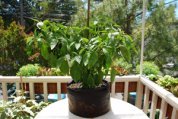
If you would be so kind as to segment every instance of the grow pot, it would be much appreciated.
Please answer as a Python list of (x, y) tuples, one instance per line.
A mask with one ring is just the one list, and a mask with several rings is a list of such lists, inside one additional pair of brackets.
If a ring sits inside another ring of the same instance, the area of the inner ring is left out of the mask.
[(100, 116), (106, 113), (110, 110), (111, 106), (110, 105), (110, 89), (109, 84), (107, 81), (103, 80), (103, 84), (105, 84), (101, 86), (96, 88), (86, 88), (88, 89), (80, 88), (70, 88), (70, 85), (74, 83), (74, 82), (69, 83), (67, 87), (68, 100), (69, 104), (69, 111), (74, 114), (78, 116), (84, 117), (86, 118), (90, 118)]

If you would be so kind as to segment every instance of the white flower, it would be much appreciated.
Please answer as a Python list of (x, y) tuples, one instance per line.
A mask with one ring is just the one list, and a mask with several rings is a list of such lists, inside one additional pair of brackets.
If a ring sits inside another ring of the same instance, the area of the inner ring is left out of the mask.
[(41, 27), (45, 24), (42, 22), (38, 22), (37, 25), (38, 28), (41, 29)]

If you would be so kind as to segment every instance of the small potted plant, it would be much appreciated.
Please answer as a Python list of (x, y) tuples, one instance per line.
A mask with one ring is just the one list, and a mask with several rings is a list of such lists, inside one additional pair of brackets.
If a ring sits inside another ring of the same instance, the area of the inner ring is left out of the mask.
[(55, 23), (51, 23), (48, 21), (44, 21), (42, 26), (40, 26), (40, 31), (36, 32), (34, 37), (30, 38), (32, 40), (30, 43), (34, 42), (38, 42), (38, 45), (41, 49), (41, 55), (47, 60), (48, 60), (50, 65), (58, 67), (63, 73), (72, 77), (73, 81), (69, 83), (67, 89), (69, 104), (69, 110), (73, 113), (79, 116), (86, 117), (96, 117), (104, 114), (110, 110), (110, 87), (108, 82), (104, 80), (109, 73), (111, 76), (111, 82), (114, 80), (116, 72), (115, 69), (115, 62), (118, 58), (123, 57), (128, 61), (130, 60), (130, 51), (132, 48), (132, 41), (131, 37), (127, 35), (116, 26), (112, 25), (103, 25), (97, 22), (90, 25), (90, 28), (86, 27), (81, 28), (77, 27), (64, 26), (60, 24)]

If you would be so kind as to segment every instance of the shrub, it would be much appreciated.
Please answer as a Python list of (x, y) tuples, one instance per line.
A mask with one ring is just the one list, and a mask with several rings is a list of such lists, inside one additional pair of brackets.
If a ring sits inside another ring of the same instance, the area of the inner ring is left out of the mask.
[(37, 114), (39, 112), (45, 107), (50, 104), (44, 102), (36, 103), (35, 100), (26, 100), (26, 97), (22, 96), (18, 96), (20, 97), (16, 97), (13, 101), (9, 101), (4, 104), (0, 104), (0, 119), (33, 119)]
[[(167, 90), (172, 92), (172, 91), (177, 89), (174, 89), (176, 86), (178, 86), (178, 79), (175, 78), (168, 75), (164, 75), (166, 76), (159, 78), (158, 82), (157, 80), (157, 84), (158, 84), (163, 87)], [(171, 89), (172, 89), (172, 90), (171, 91)]]
[(56, 76), (63, 75), (59, 69), (57, 68), (50, 68), (42, 67), (38, 64), (29, 64), (22, 66), (17, 73), (17, 76), (21, 76), (19, 75), (24, 76)]
[(36, 76), (38, 73), (38, 71), (40, 67), (38, 64), (33, 64), (35, 65), (31, 64), (27, 64), (27, 65), (21, 67), (18, 72), (17, 75), (17, 76), (21, 76), (19, 75), (24, 76)]
[(116, 62), (117, 67), (115, 67), (115, 68), (117, 75), (126, 75), (130, 73), (132, 66), (132, 64), (128, 63), (125, 59), (121, 58), (117, 61)]
[(61, 69), (56, 68), (52, 68), (40, 67), (38, 71), (38, 75), (41, 76), (59, 76), (63, 75), (60, 70)]
[(24, 31), (24, 27), (21, 26), (16, 24), (17, 23), (13, 22), (6, 28), (5, 29), (4, 24), (1, 16), (0, 19), (0, 75), (15, 75), (15, 73), (19, 68), (21, 66), (29, 62), (28, 59), (28, 57), (26, 53), (26, 46), (25, 37), (27, 37), (27, 35)]
[(147, 76), (150, 80), (155, 82), (156, 81), (160, 78), (159, 77), (158, 75), (151, 74)]
[[(152, 62), (147, 62), (147, 61), (143, 63), (143, 74), (148, 75), (152, 74), (157, 75), (158, 75), (159, 71), (160, 73), (158, 66)], [(140, 71), (140, 65), (137, 65), (136, 70), (137, 73), (141, 72)]]

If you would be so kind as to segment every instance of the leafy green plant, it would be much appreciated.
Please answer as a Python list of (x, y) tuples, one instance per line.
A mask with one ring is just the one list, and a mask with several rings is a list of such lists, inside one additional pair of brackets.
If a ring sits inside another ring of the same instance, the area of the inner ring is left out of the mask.
[(22, 66), (19, 70), (19, 72), (17, 72), (17, 76), (36, 76), (38, 73), (38, 71), (40, 67), (38, 64), (33, 64), (35, 65), (31, 64), (26, 64), (28, 65)]
[(170, 76), (169, 75), (165, 75), (164, 77), (159, 78), (158, 82), (157, 80), (157, 84), (158, 84), (163, 87), (167, 90), (171, 92), (174, 90), (178, 89), (174, 87), (177, 87), (178, 85), (178, 79)]
[(28, 64), (23, 66), (22, 66), (17, 73), (17, 76), (56, 76), (63, 75), (60, 70), (59, 68), (50, 68), (42, 67), (38, 64)]
[(116, 59), (123, 57), (128, 61), (130, 61), (130, 50), (133, 50), (132, 41), (131, 37), (127, 35), (117, 26), (111, 24), (110, 27), (106, 27), (98, 22), (94, 22), (89, 28), (85, 27), (80, 28), (78, 27), (63, 26), (62, 24), (52, 23), (48, 21), (44, 21), (43, 24), (39, 30), (35, 32), (33, 37), (28, 37), (28, 42), (29, 46), (36, 42), (38, 47), (41, 49), (40, 52), (43, 57), (47, 60), (52, 67), (55, 66), (59, 68), (63, 74), (68, 75), (70, 74), (75, 82), (80, 82), (83, 88), (93, 88), (97, 86), (102, 83), (102, 79), (110, 72), (111, 76), (111, 79), (113, 82), (116, 72), (114, 68)]
[(130, 73), (131, 72), (132, 64), (129, 63), (122, 58), (120, 58), (120, 59), (116, 61), (116, 64), (119, 66), (115, 67), (117, 75), (126, 75)]
[[(172, 86), (171, 88), (171, 92), (177, 97), (178, 97), (178, 83), (176, 86)], [(178, 80), (178, 79), (177, 78), (177, 80)]]
[(36, 75), (43, 76), (59, 76), (63, 75), (59, 68), (52, 68), (40, 67), (38, 71), (38, 74)]
[(160, 78), (159, 77), (158, 75), (151, 74), (147, 76), (150, 80), (155, 82), (156, 81)]
[[(157, 74), (161, 71), (159, 71), (159, 67), (155, 64), (152, 62), (145, 61), (143, 64), (143, 74), (148, 75), (152, 74), (157, 75), (159, 75)], [(136, 68), (136, 72), (139, 73), (140, 71), (140, 65), (137, 65)]]
[(28, 57), (25, 50), (26, 44), (25, 39), (27, 36), (27, 35), (24, 31), (24, 27), (21, 26), (16, 24), (17, 23), (13, 22), (9, 25), (10, 26), (4, 27), (4, 23), (1, 17), (0, 18), (0, 75), (15, 75), (15, 73), (19, 68), (21, 66), (29, 62)]
[(44, 102), (36, 103), (35, 100), (27, 100), (26, 97), (22, 96), (18, 96), (20, 97), (16, 97), (13, 101), (10, 101), (0, 104), (0, 118), (3, 119), (33, 119), (37, 114), (39, 112), (45, 107), (50, 104)]

